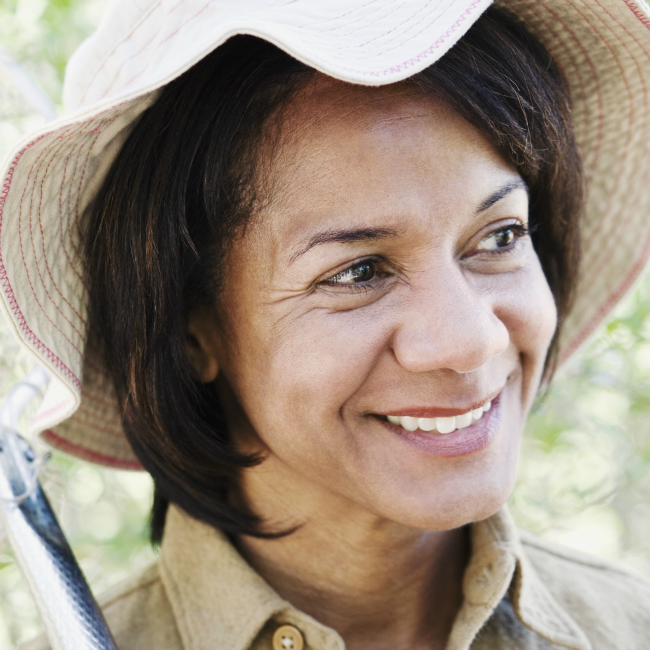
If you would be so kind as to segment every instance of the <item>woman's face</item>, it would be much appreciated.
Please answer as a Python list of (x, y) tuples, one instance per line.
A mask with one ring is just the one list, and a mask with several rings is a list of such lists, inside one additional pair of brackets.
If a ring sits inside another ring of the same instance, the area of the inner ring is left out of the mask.
[[(445, 105), (404, 86), (364, 88), (320, 77), (295, 99), (282, 121), (282, 135), (270, 152), (271, 197), (231, 248), (217, 314), (204, 313), (191, 319), (189, 329), (200, 344), (199, 365), (207, 382), (216, 376), (234, 440), (242, 450), (265, 453), (265, 462), (243, 474), (242, 489), (254, 509), (270, 492), (277, 505), (277, 521), (334, 502), (415, 528), (444, 530), (489, 516), (507, 500), (515, 479), (519, 442), (525, 418), (537, 389), (556, 320), (554, 302), (526, 229), (529, 202), (524, 182), (481, 133)], [(491, 402), (491, 409), (482, 415), (479, 409)]]

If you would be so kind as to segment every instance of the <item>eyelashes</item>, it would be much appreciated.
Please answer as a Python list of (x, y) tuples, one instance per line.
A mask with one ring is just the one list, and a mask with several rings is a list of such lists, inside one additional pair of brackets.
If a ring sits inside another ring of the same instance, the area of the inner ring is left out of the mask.
[(369, 281), (375, 277), (376, 272), (375, 263), (371, 260), (364, 260), (343, 270), (328, 280), (327, 282), (333, 284), (357, 284)]
[[(397, 273), (383, 257), (372, 256), (357, 260), (332, 276), (318, 283), (319, 285), (348, 292), (367, 293), (382, 286), (384, 281)], [(521, 240), (535, 232), (536, 227), (518, 222), (513, 222), (500, 226), (489, 232), (476, 244), (472, 250), (462, 256), (469, 259), (478, 255), (496, 260), (505, 254), (515, 254)]]
[(479, 253), (484, 251), (497, 254), (506, 252), (510, 252), (520, 239), (531, 234), (532, 230), (528, 225), (520, 223), (513, 223), (501, 227), (494, 230), (484, 236), (476, 247), (476, 253), (470, 253), (470, 255)]
[(331, 287), (342, 288), (350, 291), (366, 293), (376, 288), (379, 282), (390, 276), (386, 268), (388, 264), (382, 259), (374, 257), (363, 259), (349, 266), (320, 284)]

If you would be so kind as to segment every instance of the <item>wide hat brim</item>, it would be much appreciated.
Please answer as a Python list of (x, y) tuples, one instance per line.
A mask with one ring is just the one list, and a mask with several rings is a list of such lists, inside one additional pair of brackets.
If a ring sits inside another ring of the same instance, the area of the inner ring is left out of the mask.
[[(379, 86), (403, 80), (435, 62), (448, 51), (490, 4), (487, 0), (331, 0), (319, 2), (301, 0), (283, 5), (264, 0), (216, 1), (201, 3), (153, 0), (134, 3), (124, 0), (113, 4), (96, 33), (78, 49), (67, 70), (65, 97), (70, 114), (32, 134), (15, 148), (3, 165), (0, 201), (0, 285), (3, 308), (18, 337), (55, 376), (32, 427), (51, 445), (85, 459), (119, 468), (141, 468), (122, 431), (118, 408), (93, 335), (86, 327), (86, 292), (80, 255), (84, 214), (136, 118), (155, 100), (158, 90), (235, 34), (250, 34), (264, 38), (319, 71), (347, 82)], [(574, 352), (625, 294), (646, 265), (650, 251), (650, 19), (646, 5), (625, 0), (506, 0), (497, 3), (520, 17), (552, 53), (570, 83), (577, 136), (586, 169), (587, 199), (582, 219), (583, 263), (577, 299), (567, 320), (561, 342), (562, 361)]]

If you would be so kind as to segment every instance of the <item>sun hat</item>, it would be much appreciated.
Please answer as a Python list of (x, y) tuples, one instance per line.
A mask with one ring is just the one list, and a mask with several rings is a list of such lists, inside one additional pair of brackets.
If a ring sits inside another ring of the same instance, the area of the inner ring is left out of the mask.
[[(440, 59), (461, 37), (492, 2), (483, 0), (113, 0), (98, 29), (73, 55), (66, 72), (64, 99), (68, 115), (42, 127), (19, 143), (2, 164), (0, 203), (0, 304), (19, 339), (54, 376), (31, 428), (49, 444), (84, 459), (114, 467), (136, 469), (141, 467), (123, 434), (117, 402), (92, 334), (86, 327), (86, 292), (80, 255), (84, 214), (136, 118), (157, 98), (157, 91), (236, 33), (264, 38), (313, 68), (347, 82), (378, 86), (403, 80)], [(521, 18), (550, 51), (569, 80), (578, 142), (583, 156), (587, 181), (587, 200), (582, 218), (583, 264), (577, 300), (565, 324), (560, 352), (562, 361), (572, 355), (638, 278), (650, 254), (650, 13), (642, 0), (504, 0), (495, 3)]]

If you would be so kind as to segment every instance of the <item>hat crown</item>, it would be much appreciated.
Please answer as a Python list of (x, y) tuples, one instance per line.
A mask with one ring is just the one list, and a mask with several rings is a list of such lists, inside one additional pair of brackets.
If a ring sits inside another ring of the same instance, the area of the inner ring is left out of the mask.
[(274, 43), (308, 65), (345, 81), (370, 85), (380, 85), (404, 79), (436, 61), (459, 39), (490, 4), (491, 0), (410, 0), (400, 2), (389, 0), (328, 0), (322, 3), (311, 0), (213, 0), (209, 2), (190, 0), (113, 0), (97, 31), (81, 45), (68, 64), (64, 88), (64, 105), (71, 111), (109, 99), (146, 92), (170, 81), (235, 34), (252, 34)]

